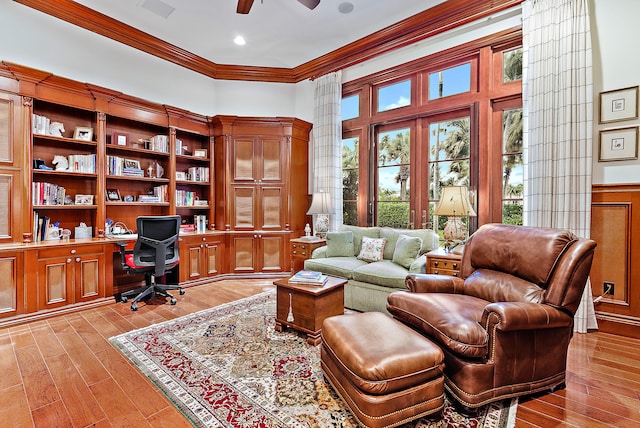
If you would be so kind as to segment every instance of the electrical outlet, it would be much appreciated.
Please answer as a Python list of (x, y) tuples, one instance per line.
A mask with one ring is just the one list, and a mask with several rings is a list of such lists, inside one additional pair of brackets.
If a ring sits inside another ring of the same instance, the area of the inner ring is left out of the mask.
[(606, 281), (604, 281), (603, 284), (603, 295), (609, 295), (613, 296), (614, 294), (614, 282)]

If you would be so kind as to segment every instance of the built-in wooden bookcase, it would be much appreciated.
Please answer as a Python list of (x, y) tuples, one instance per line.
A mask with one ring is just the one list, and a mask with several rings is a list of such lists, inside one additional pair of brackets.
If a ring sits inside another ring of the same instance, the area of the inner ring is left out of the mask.
[(194, 224), (202, 224), (200, 231), (213, 229), (211, 210), (214, 198), (212, 182), (213, 176), (212, 153), (209, 135), (208, 136), (177, 129), (175, 135), (175, 203), (176, 213), (182, 217), (183, 223)]
[[(46, 240), (47, 236), (40, 232), (47, 221), (52, 225), (57, 224), (60, 229), (70, 229), (74, 238), (75, 227), (83, 223), (94, 232), (98, 223), (96, 198), (98, 177), (97, 168), (97, 144), (94, 136), (96, 113), (90, 111), (34, 100), (31, 127), (32, 131), (31, 194), (30, 204), (32, 208), (34, 240)], [(64, 130), (56, 133), (51, 125), (54, 121), (63, 124)]]
[(171, 167), (171, 151), (168, 128), (108, 115), (106, 121), (105, 169), (106, 173), (105, 180), (106, 218), (123, 225), (135, 232), (135, 220), (140, 215), (167, 215), (171, 213), (172, 196), (169, 191)]

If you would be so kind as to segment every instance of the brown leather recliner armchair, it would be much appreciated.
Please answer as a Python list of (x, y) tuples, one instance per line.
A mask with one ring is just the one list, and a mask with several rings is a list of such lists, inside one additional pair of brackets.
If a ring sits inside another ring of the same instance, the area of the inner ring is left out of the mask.
[(445, 357), (445, 389), (463, 406), (473, 409), (494, 401), (550, 389), (564, 384), (568, 346), (573, 332), (573, 318), (579, 304), (591, 266), (596, 243), (592, 240), (578, 238), (568, 231), (498, 224), (481, 226), (468, 240), (462, 257), (460, 277), (411, 273), (406, 280), (409, 291), (394, 292), (388, 298), (387, 308), (394, 317), (430, 338), (443, 349)]

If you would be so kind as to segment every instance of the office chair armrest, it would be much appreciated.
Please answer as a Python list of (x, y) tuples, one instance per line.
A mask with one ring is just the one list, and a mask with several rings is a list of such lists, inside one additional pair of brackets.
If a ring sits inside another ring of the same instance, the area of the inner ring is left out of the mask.
[(131, 251), (126, 251), (126, 247), (129, 245), (129, 241), (119, 241), (114, 243), (116, 245), (120, 247), (119, 250), (121, 258), (121, 264), (123, 268), (124, 269), (128, 269), (128, 265), (126, 263), (126, 254), (130, 254), (133, 252)]

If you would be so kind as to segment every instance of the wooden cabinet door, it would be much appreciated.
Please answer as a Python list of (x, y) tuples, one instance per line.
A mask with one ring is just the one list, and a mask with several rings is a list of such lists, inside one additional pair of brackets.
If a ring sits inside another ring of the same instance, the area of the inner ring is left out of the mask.
[(38, 303), (37, 310), (41, 310), (60, 307), (73, 303), (74, 298), (73, 293), (74, 271), (74, 260), (72, 256), (40, 260), (37, 263), (37, 273)]
[(21, 171), (28, 170), (23, 157), (22, 124), (22, 98), (18, 96), (0, 93), (0, 242), (22, 241), (21, 232), (29, 229), (29, 215), (22, 209), (28, 195), (22, 192), (22, 183), (25, 178)]
[(190, 281), (200, 279), (203, 275), (201, 268), (201, 261), (203, 249), (199, 243), (198, 244), (186, 246), (185, 251), (182, 252), (180, 262), (181, 282), (186, 281)]
[(17, 315), (24, 312), (24, 275), (23, 254), (19, 252), (10, 252), (6, 253), (0, 253), (0, 277), (3, 281), (0, 281), (0, 317), (8, 317)]
[(218, 274), (222, 271), (221, 267), (222, 255), (222, 248), (221, 243), (217, 242), (215, 243), (208, 243), (204, 246), (202, 256), (202, 267), (207, 277), (213, 276)]
[(230, 150), (232, 171), (231, 172), (232, 182), (237, 183), (248, 182), (253, 183), (257, 183), (258, 177), (257, 167), (255, 159), (256, 153), (256, 138), (251, 136), (246, 137), (234, 137), (232, 149), (231, 152)]
[(256, 196), (259, 191), (258, 186), (248, 185), (236, 185), (231, 187), (231, 196), (232, 200), (230, 205), (231, 223), (232, 230), (251, 230), (258, 229), (259, 225), (256, 222), (256, 213), (259, 209), (259, 204)]
[(259, 177), (258, 179), (260, 184), (271, 183), (280, 183), (284, 182), (284, 177), (286, 165), (286, 140), (282, 137), (266, 137), (260, 139), (257, 147), (259, 151), (256, 155), (256, 159), (259, 166)]
[(285, 214), (287, 211), (287, 198), (285, 194), (285, 188), (282, 186), (262, 186), (259, 193), (259, 204), (256, 211), (259, 224), (257, 229), (266, 230), (284, 230), (286, 227)]
[(260, 266), (260, 270), (263, 272), (281, 272), (287, 270), (286, 265), (285, 249), (288, 246), (283, 235), (261, 235), (259, 252)]
[(75, 302), (87, 301), (103, 297), (105, 297), (105, 256), (103, 252), (102, 254), (87, 255), (76, 257), (73, 263), (74, 275)]
[(233, 234), (230, 238), (230, 253), (231, 273), (252, 273), (258, 271), (257, 258), (256, 258), (258, 243), (257, 235), (251, 234)]

